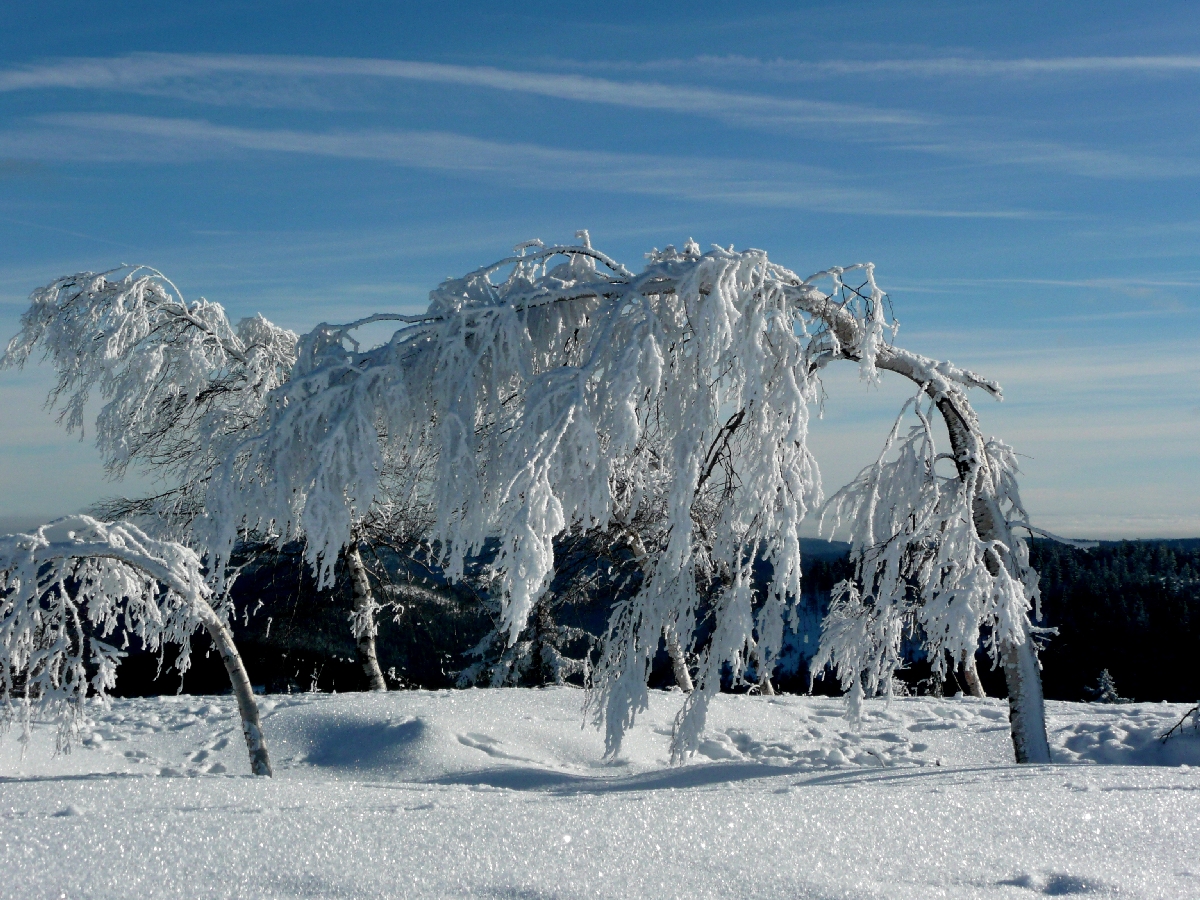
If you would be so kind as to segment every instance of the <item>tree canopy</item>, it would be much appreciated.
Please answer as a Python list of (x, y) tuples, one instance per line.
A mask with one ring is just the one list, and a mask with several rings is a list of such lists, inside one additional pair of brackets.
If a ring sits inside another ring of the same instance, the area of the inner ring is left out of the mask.
[[(839, 498), (854, 524), (864, 593), (839, 607), (839, 618), (859, 623), (849, 630), (833, 628), (827, 656), (850, 685), (887, 689), (894, 629), (920, 623), (936, 650), (955, 658), (988, 633), (997, 660), (1010, 651), (1006, 671), (1031, 686), (1024, 720), (1042, 720), (1028, 614), (1035, 599), (1023, 542), (1011, 531), (1024, 517), (1009, 449), (983, 439), (965, 392), (974, 387), (1000, 397), (1000, 387), (976, 374), (900, 349), (871, 264), (829, 269), (804, 279), (755, 250), (702, 249), (694, 242), (653, 252), (638, 275), (593, 247), (583, 232), (579, 245), (550, 247), (526, 242), (512, 256), (438, 286), (424, 315), (377, 314), (343, 325), (323, 324), (302, 338), (292, 377), (269, 394), (264, 415), (224, 460), (209, 489), (204, 542), (218, 554), (232, 551), (241, 529), (267, 527), (282, 540), (302, 536), (321, 583), (332, 580), (336, 559), (366, 512), (392, 495), (422, 498), (431, 524), (426, 539), (452, 578), (491, 542), (495, 588), (509, 640), (515, 640), (554, 573), (554, 539), (569, 531), (621, 533), (649, 511), (658, 539), (640, 590), (613, 610), (594, 677), (591, 710), (606, 725), (609, 752), (646, 701), (646, 676), (664, 633), (679, 635), (698, 656), (697, 683), (677, 719), (675, 753), (684, 754), (696, 746), (709, 700), (728, 672), (737, 681), (753, 662), (770, 669), (800, 588), (799, 524), (823, 499), (819, 471), (807, 444), (810, 408), (818, 397), (820, 371), (833, 360), (852, 360), (868, 381), (889, 370), (911, 379), (919, 391), (911, 406), (924, 424), (900, 445), (899, 457), (870, 469)], [(928, 416), (935, 406), (948, 425), (953, 476), (938, 476)], [(398, 324), (391, 339), (376, 347), (360, 346), (359, 329), (382, 320)], [(770, 566), (765, 584), (755, 590), (754, 566), (760, 559)], [(703, 587), (717, 586), (712, 603), (699, 603)], [(708, 638), (695, 643), (702, 617)]]

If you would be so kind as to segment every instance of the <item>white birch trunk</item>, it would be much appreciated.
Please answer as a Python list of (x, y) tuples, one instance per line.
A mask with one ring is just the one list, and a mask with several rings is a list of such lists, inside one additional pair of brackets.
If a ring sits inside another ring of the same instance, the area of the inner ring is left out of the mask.
[(684, 693), (691, 693), (694, 687), (684, 652), (674, 630), (668, 626), (664, 630), (664, 637), (667, 651), (671, 661), (674, 677), (677, 685)]
[(358, 661), (368, 681), (370, 691), (386, 692), (388, 688), (377, 659), (376, 643), (377, 625), (375, 613), (378, 607), (371, 590), (368, 574), (356, 541), (347, 548), (346, 556), (352, 583), (354, 632)]
[(1011, 734), (1017, 763), (1049, 764), (1051, 760), (1045, 724), (1045, 713), (1039, 665), (1031, 638), (1027, 631), (1023, 643), (1005, 645), (1002, 649), (1001, 663), (1005, 673), (1009, 696)]
[[(1005, 673), (1010, 711), (1010, 731), (1016, 763), (1045, 764), (1051, 762), (1046, 727), (1043, 695), (1039, 665), (1027, 625), (1021, 643), (1006, 642), (1000, 647), (1002, 667)], [(986, 466), (986, 458), (980, 437), (969, 427), (967, 417), (956, 408), (951, 398), (942, 398), (937, 403), (947, 425), (956, 460), (964, 476), (968, 465)], [(997, 505), (990, 478), (978, 478), (979, 492), (973, 500), (973, 516), (978, 536), (985, 541), (999, 541), (1011, 548), (1013, 537)], [(994, 552), (988, 554), (989, 569), (997, 570), (1005, 563)]]
[(197, 606), (201, 622), (211, 638), (225, 666), (238, 707), (250, 761), (251, 773), (257, 776), (272, 776), (272, 771), (267, 748), (260, 722), (256, 699), (241, 658), (229, 630), (208, 604), (202, 600), (197, 600)]

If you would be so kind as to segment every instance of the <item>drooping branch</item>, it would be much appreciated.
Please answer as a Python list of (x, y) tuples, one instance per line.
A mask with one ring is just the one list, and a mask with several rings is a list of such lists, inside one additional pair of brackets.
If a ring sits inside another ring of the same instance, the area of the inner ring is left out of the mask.
[(9, 342), (0, 367), (23, 366), (38, 350), (53, 363), (58, 378), (49, 398), (50, 405), (61, 407), (60, 418), (69, 431), (83, 430), (85, 406), (94, 392), (104, 401), (96, 420), (96, 440), (108, 473), (119, 478), (133, 465), (175, 485), (153, 498), (128, 502), (137, 513), (160, 521), (167, 532), (179, 537), (202, 508), (209, 476), (230, 445), (263, 414), (266, 394), (286, 380), (295, 359), (297, 336), (257, 316), (232, 325), (219, 305), (202, 300), (188, 304), (171, 281), (155, 270), (138, 266), (98, 274), (82, 273), (58, 279), (33, 293), (19, 333)]

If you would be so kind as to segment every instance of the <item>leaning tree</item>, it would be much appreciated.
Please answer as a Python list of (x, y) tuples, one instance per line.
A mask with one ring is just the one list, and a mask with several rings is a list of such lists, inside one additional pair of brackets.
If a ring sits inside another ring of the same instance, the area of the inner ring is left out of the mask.
[[(919, 623), (940, 665), (956, 661), (983, 636), (1008, 680), (1013, 743), (1018, 762), (1049, 760), (1031, 609), (1036, 596), (1022, 541), (1012, 531), (1021, 513), (1009, 451), (984, 439), (966, 393), (974, 387), (999, 398), (999, 386), (968, 371), (899, 348), (870, 264), (831, 269), (803, 279), (755, 250), (666, 248), (637, 275), (593, 247), (583, 231), (579, 246), (519, 245), (514, 256), (439, 285), (423, 315), (382, 313), (344, 325), (323, 324), (301, 339), (293, 375), (267, 397), (267, 412), (215, 472), (207, 497), (205, 545), (228, 554), (242, 529), (267, 525), (282, 538), (304, 534), (308, 559), (325, 585), (360, 516), (377, 499), (388, 459), (431, 459), (429, 542), (452, 577), (487, 546), (493, 550), (504, 626), (515, 641), (554, 573), (553, 539), (567, 530), (621, 530), (648, 504), (662, 503), (664, 531), (636, 595), (618, 602), (608, 624), (588, 703), (612, 754), (647, 699), (647, 676), (664, 634), (675, 635), (697, 656), (696, 685), (677, 715), (673, 746), (676, 757), (694, 749), (723, 674), (771, 670), (800, 590), (800, 524), (822, 498), (818, 468), (807, 446), (808, 421), (823, 367), (837, 360), (854, 361), (868, 381), (890, 371), (912, 381), (921, 398), (922, 434), (903, 443), (899, 461), (881, 461), (847, 490), (839, 505), (855, 522), (860, 585), (845, 588), (830, 618), (826, 657), (853, 690), (887, 689), (895, 630)], [(953, 473), (947, 482), (927, 441), (932, 408), (947, 424)], [(360, 347), (359, 328), (394, 321), (399, 329), (380, 347)], [(753, 575), (757, 561), (769, 562), (770, 580), (756, 590)], [(705, 643), (695, 646), (699, 618), (711, 617)], [(700, 602), (703, 583), (718, 584), (716, 596)]]
[[(0, 537), (0, 717), (8, 721), (16, 714), (15, 697), (26, 734), (34, 707), (53, 715), (59, 722), (58, 746), (65, 750), (80, 720), (89, 689), (103, 699), (116, 682), (118, 664), (133, 638), (152, 651), (171, 643), (180, 647), (175, 665), (182, 674), (189, 667), (191, 634), (202, 627), (209, 635), (226, 668), (236, 700), (253, 774), (271, 776), (269, 757), (251, 685), (226, 623), (228, 611), (214, 609), (212, 590), (206, 582), (200, 558), (194, 551), (176, 542), (156, 540), (132, 524), (107, 524), (81, 514), (56, 520), (31, 533)], [(110, 642), (119, 632), (123, 646)]]

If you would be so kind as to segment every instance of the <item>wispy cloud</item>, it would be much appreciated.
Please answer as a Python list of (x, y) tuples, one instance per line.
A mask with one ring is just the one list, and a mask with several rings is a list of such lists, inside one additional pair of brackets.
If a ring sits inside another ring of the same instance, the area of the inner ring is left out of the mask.
[(975, 138), (950, 136), (943, 133), (937, 140), (900, 141), (899, 148), (961, 159), (967, 159), (991, 166), (1022, 166), (1092, 178), (1133, 180), (1191, 178), (1200, 175), (1200, 163), (1192, 156), (1172, 158), (1147, 154), (1132, 154), (1116, 150), (1074, 146), (1053, 141), (1005, 140), (980, 140)]
[(0, 215), (0, 222), (17, 225), (23, 228), (32, 228), (83, 239), (90, 242), (98, 243), (127, 250), (138, 249), (127, 243), (116, 241), (98, 235), (86, 233), (75, 230), (62, 228), (52, 224), (24, 219), (18, 219)]
[[(1014, 124), (986, 129), (997, 137), (979, 139), (982, 122), (956, 122), (931, 113), (687, 85), (597, 77), (569, 72), (544, 72), (390, 59), (148, 53), (109, 58), (73, 58), (0, 71), (0, 93), (61, 89), (179, 98), (219, 106), (301, 108), (330, 111), (361, 103), (362, 88), (374, 82), (401, 81), (490, 90), (573, 102), (706, 118), (739, 128), (812, 134), (816, 128), (839, 128), (845, 139), (918, 153), (972, 161), (989, 167), (1016, 166), (1100, 179), (1160, 179), (1197, 177), (1200, 166), (1190, 155), (1166, 156), (1044, 140), (1002, 137)], [(990, 76), (1060, 72), (1200, 72), (1200, 56), (1172, 57), (1101, 57), (1015, 60), (941, 59), (840, 61), (759, 60), (735, 57), (659, 61), (648, 65), (703, 75), (732, 71), (761, 81), (769, 74), (803, 73), (805, 77), (865, 74), (928, 76)]]
[[(636, 81), (620, 81), (568, 73), (546, 73), (387, 59), (230, 55), (141, 54), (107, 59), (72, 59), (0, 72), (0, 92), (62, 89), (179, 95), (209, 100), (232, 97), (267, 105), (311, 104), (312, 92), (297, 91), (295, 79), (342, 77), (410, 81), (481, 88), (629, 108), (708, 116), (723, 120), (778, 125), (921, 125), (930, 123), (930, 117), (918, 113), (877, 109), (867, 106)], [(242, 85), (216, 95), (201, 88), (205, 80), (229, 75), (288, 80), (292, 83), (272, 88), (268, 85)]]
[(892, 295), (923, 294), (941, 295), (971, 293), (975, 294), (990, 293), (997, 287), (1034, 287), (1061, 288), (1133, 301), (1132, 308), (1100, 311), (1096, 309), (1066, 313), (1051, 308), (1033, 317), (1038, 323), (1084, 321), (1098, 322), (1107, 319), (1134, 318), (1155, 315), (1174, 315), (1191, 309), (1182, 299), (1196, 296), (1191, 292), (1200, 287), (1200, 278), (1191, 272), (1173, 275), (1079, 278), (1026, 277), (1000, 278), (932, 278), (889, 280), (885, 287)]
[(735, 55), (722, 56), (700, 56), (689, 59), (665, 59), (639, 63), (603, 63), (608, 71), (682, 71), (752, 75), (783, 80), (813, 80), (834, 77), (890, 77), (934, 78), (953, 77), (995, 78), (1026, 78), (1040, 76), (1102, 75), (1106, 74), (1151, 76), (1190, 75), (1200, 73), (1200, 55), (1164, 55), (995, 58), (957, 57), (833, 60), (791, 59), (786, 58), (764, 59)]
[(1086, 289), (1102, 289), (1125, 290), (1136, 287), (1174, 287), (1193, 288), (1200, 287), (1200, 278), (1120, 278), (1102, 277), (1100, 278), (983, 278), (961, 279), (940, 279), (935, 283), (948, 286), (988, 286), (1004, 284), (1013, 284), (1068, 287)]
[(111, 114), (60, 114), (37, 117), (28, 128), (0, 133), (0, 155), (41, 160), (178, 163), (240, 153), (273, 153), (373, 161), (485, 179), (515, 186), (604, 191), (743, 205), (879, 215), (1012, 217), (1030, 215), (1019, 211), (970, 211), (914, 208), (883, 192), (859, 188), (829, 170), (808, 166), (709, 158), (571, 150), (524, 143), (506, 143), (444, 132), (403, 130), (311, 131), (233, 127), (200, 120)]

